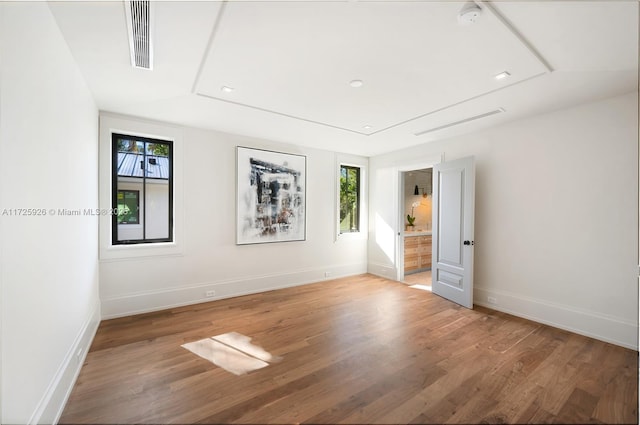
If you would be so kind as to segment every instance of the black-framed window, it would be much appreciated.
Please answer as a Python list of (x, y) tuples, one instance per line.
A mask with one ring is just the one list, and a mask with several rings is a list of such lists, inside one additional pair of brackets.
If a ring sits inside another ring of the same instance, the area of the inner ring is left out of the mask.
[(340, 191), (339, 222), (339, 233), (345, 233), (360, 232), (360, 187), (361, 183), (360, 176), (360, 167), (344, 165), (340, 164)]
[(140, 190), (118, 190), (117, 195), (117, 219), (118, 225), (125, 224), (140, 224), (139, 206), (140, 206), (139, 198)]
[(112, 209), (118, 213), (113, 216), (112, 227), (112, 245), (166, 242), (173, 242), (173, 143), (169, 141), (114, 133), (112, 137)]

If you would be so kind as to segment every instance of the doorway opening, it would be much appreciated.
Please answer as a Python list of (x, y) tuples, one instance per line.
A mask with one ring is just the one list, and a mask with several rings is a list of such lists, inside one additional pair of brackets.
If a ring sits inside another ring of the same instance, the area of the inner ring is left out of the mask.
[(400, 199), (400, 212), (404, 222), (400, 232), (399, 249), (402, 253), (402, 261), (398, 263), (403, 272), (403, 277), (401, 281), (415, 288), (430, 291), (431, 287), (432, 239), (432, 195), (433, 169), (429, 167), (401, 172), (402, 189)]

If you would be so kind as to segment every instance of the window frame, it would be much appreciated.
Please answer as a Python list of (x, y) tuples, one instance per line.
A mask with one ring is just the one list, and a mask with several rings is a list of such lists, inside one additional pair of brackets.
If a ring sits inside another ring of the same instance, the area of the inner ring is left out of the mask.
[[(368, 167), (368, 158), (346, 154), (336, 154), (335, 183), (335, 207), (334, 234), (336, 242), (350, 240), (364, 240), (368, 238)], [(342, 167), (359, 168), (359, 187), (358, 200), (359, 226), (358, 231), (348, 232), (342, 232), (340, 228), (340, 176)]]
[(143, 234), (143, 239), (130, 239), (118, 240), (118, 227), (119, 225), (116, 214), (112, 214), (111, 241), (111, 246), (165, 243), (169, 243), (173, 242), (173, 233), (174, 221), (173, 212), (174, 208), (173, 201), (173, 193), (174, 189), (173, 180), (173, 142), (170, 140), (140, 136), (125, 133), (111, 132), (111, 174), (112, 172), (111, 184), (112, 198), (111, 211), (118, 211), (117, 202), (117, 195), (119, 190), (118, 181), (118, 145), (117, 140), (125, 138), (137, 142), (141, 142), (145, 144), (145, 148), (143, 151), (143, 162), (147, 167), (147, 159), (146, 144), (149, 143), (167, 145), (169, 149), (168, 156), (168, 167), (169, 171), (168, 182), (168, 237), (164, 238), (146, 238), (146, 214), (147, 210), (146, 205), (146, 187), (148, 179), (154, 180), (154, 177), (148, 177), (147, 168), (142, 174), (142, 196), (138, 198), (138, 216), (140, 213), (140, 200), (142, 199), (143, 220), (142, 224)]
[[(98, 166), (96, 172), (99, 176), (99, 185), (98, 202), (100, 210), (99, 219), (99, 258), (101, 262), (116, 262), (137, 259), (161, 257), (180, 257), (184, 255), (185, 244), (184, 177), (184, 150), (183, 141), (185, 136), (183, 127), (161, 122), (109, 112), (100, 111), (99, 116), (99, 147)], [(144, 137), (173, 142), (173, 241), (148, 244), (140, 244), (112, 245), (112, 217), (111, 213), (112, 203), (112, 133)]]
[[(355, 208), (356, 222), (356, 230), (343, 231), (342, 228), (340, 219), (339, 217), (338, 230), (340, 235), (348, 233), (359, 233), (361, 230), (361, 195), (360, 190), (362, 177), (361, 176), (361, 167), (357, 166), (344, 164), (340, 164), (339, 180), (343, 179), (342, 178), (342, 173), (343, 169), (346, 170), (347, 182), (349, 178), (349, 170), (356, 170), (356, 179), (357, 177), (355, 192), (356, 190), (356, 204)], [(339, 208), (338, 210), (340, 214), (342, 207), (342, 196), (341, 180), (339, 183)]]

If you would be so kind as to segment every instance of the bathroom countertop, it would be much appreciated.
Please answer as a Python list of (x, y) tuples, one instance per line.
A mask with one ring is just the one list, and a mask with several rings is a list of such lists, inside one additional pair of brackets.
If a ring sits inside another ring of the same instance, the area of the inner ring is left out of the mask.
[(404, 232), (404, 236), (406, 237), (423, 236), (432, 235), (432, 231), (431, 230), (427, 231), (420, 230), (416, 230), (414, 231), (406, 231)]

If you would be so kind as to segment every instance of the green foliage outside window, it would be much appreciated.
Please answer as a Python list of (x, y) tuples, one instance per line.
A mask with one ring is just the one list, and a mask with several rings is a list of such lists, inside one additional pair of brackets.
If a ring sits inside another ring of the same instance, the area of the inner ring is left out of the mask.
[(169, 147), (167, 144), (155, 143), (150, 143), (147, 145), (148, 153), (150, 154), (160, 156), (168, 156), (169, 154)]
[(340, 233), (359, 232), (359, 206), (360, 168), (341, 165), (340, 172), (340, 207), (339, 211), (340, 221)]
[(147, 155), (165, 156), (169, 156), (169, 145), (165, 143), (153, 143), (149, 142), (145, 143), (143, 142), (124, 139), (118, 139), (117, 144), (117, 148), (119, 152), (139, 153), (142, 154), (144, 150), (146, 144)]

